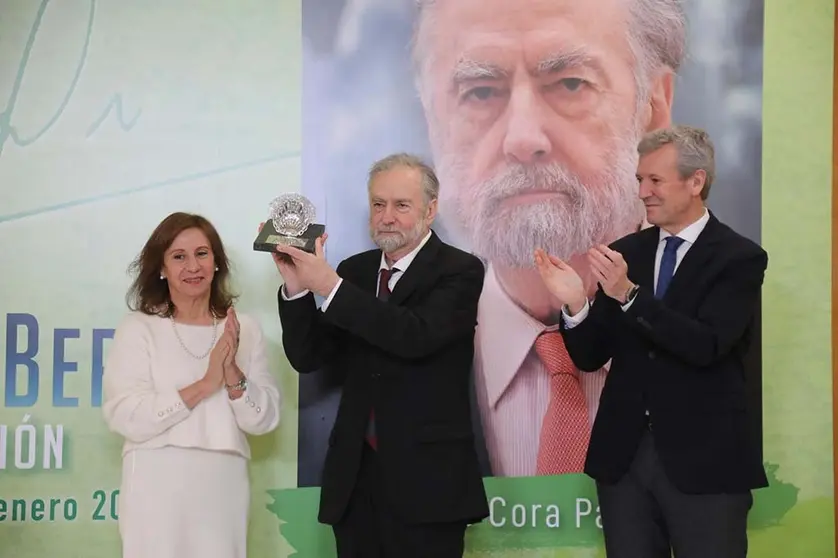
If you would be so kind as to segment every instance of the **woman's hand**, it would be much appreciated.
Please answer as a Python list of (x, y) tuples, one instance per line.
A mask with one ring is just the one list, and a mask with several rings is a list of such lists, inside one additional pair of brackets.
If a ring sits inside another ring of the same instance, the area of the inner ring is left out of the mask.
[(232, 351), (232, 346), (230, 338), (225, 332), (217, 342), (210, 354), (208, 367), (204, 376), (204, 380), (213, 392), (220, 388), (224, 384), (225, 378), (225, 362), (229, 357), (229, 355)]
[(240, 326), (234, 309), (230, 308), (227, 315), (227, 319), (222, 337), (230, 346), (230, 350), (223, 362), (224, 375), (227, 385), (231, 385), (237, 383), (240, 378), (240, 372), (236, 365), (236, 359), (240, 337)]
[(240, 389), (235, 389), (231, 387), (239, 383), (244, 377), (236, 362), (236, 357), (240, 339), (240, 323), (237, 318), (235, 310), (231, 308), (228, 312), (223, 339), (227, 339), (231, 347), (223, 363), (224, 373), (224, 381), (229, 395), (231, 399), (238, 399), (244, 391)]

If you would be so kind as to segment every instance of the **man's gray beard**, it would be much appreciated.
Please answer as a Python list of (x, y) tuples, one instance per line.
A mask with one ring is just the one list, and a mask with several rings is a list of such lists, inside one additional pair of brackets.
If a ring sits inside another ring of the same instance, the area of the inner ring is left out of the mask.
[(404, 247), (422, 237), (425, 231), (424, 224), (420, 219), (412, 230), (407, 234), (394, 228), (385, 228), (380, 230), (398, 233), (395, 235), (384, 235), (378, 236), (375, 229), (370, 228), (370, 236), (373, 242), (385, 253), (392, 253)]
[[(572, 256), (584, 253), (596, 244), (609, 242), (634, 230), (642, 221), (644, 214), (643, 206), (638, 198), (634, 154), (625, 152), (611, 159), (615, 165), (609, 172), (600, 174), (588, 188), (580, 179), (557, 163), (509, 166), (496, 176), (479, 185), (466, 185), (458, 179), (460, 164), (450, 160), (440, 165), (442, 192), (449, 195), (440, 200), (440, 211), (445, 224), (455, 224), (468, 236), (473, 253), (499, 265), (515, 268), (530, 268), (534, 266), (534, 252), (537, 247), (563, 260), (569, 260)], [(561, 194), (539, 202), (528, 204), (505, 200), (529, 190), (536, 190)]]

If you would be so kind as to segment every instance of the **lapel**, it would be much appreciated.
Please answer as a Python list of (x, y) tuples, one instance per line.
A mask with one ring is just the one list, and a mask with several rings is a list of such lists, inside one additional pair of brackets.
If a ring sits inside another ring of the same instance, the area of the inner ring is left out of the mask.
[(364, 254), (364, 258), (359, 261), (356, 268), (352, 270), (353, 279), (353, 283), (364, 291), (369, 292), (375, 296), (377, 295), (379, 270), (381, 258), (381, 252), (378, 250), (372, 250)]
[(431, 236), (425, 244), (416, 255), (408, 268), (399, 279), (390, 297), (388, 302), (394, 304), (400, 304), (413, 292), (426, 281), (434, 275), (430, 272), (433, 268), (432, 264), (440, 248), (441, 241), (433, 230)]
[(693, 245), (686, 254), (677, 269), (664, 296), (664, 302), (674, 302), (681, 294), (683, 289), (688, 289), (692, 278), (717, 254), (717, 247), (721, 238), (721, 228), (719, 222), (711, 212), (709, 220)]
[(651, 227), (637, 234), (639, 243), (637, 255), (638, 262), (636, 266), (630, 266), (630, 274), (635, 283), (645, 288), (654, 289), (654, 272), (656, 253), (659, 240), (659, 231), (658, 227)]

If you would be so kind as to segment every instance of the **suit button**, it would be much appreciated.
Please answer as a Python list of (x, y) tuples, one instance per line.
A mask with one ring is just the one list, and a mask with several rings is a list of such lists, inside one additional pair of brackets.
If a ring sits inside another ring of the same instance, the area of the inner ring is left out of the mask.
[(648, 354), (648, 356), (650, 360), (654, 360), (656, 357), (656, 353), (653, 351), (649, 351)]
[(374, 379), (376, 379), (380, 377), (380, 373), (372, 373), (371, 376)]

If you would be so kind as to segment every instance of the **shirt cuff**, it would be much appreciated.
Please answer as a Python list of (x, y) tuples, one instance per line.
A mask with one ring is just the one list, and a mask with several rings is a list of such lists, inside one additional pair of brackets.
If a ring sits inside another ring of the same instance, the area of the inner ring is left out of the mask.
[(304, 290), (297, 294), (292, 297), (288, 296), (285, 285), (283, 284), (280, 290), (281, 295), (284, 301), (291, 301), (296, 300), (305, 296), (309, 293), (309, 290)]
[(635, 295), (629, 300), (624, 304), (620, 306), (624, 312), (628, 310), (631, 306), (636, 298), (637, 294), (635, 292)]
[(562, 308), (562, 316), (566, 328), (571, 329), (579, 324), (587, 317), (589, 310), (590, 305), (586, 299), (585, 306), (576, 315), (570, 316), (565, 305)]
[(325, 312), (336, 293), (341, 284), (343, 279), (339, 278), (338, 282), (337, 282), (328, 296), (323, 303), (320, 308), (321, 311)]
[(178, 390), (174, 389), (164, 394), (160, 394), (156, 399), (156, 409), (155, 407), (156, 417), (158, 422), (180, 421), (179, 415), (190, 412), (180, 395)]

